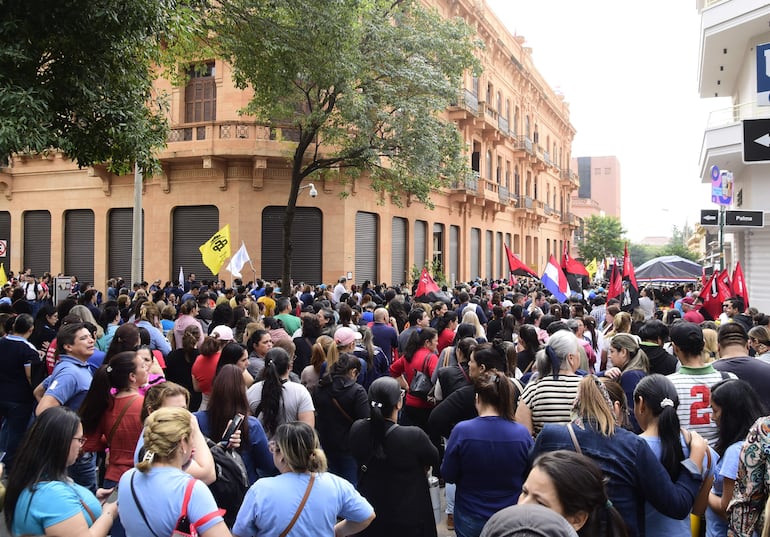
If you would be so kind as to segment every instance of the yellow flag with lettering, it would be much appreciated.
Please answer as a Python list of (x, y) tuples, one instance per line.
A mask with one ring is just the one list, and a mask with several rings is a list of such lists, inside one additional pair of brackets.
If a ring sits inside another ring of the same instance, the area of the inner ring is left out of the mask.
[(591, 262), (585, 267), (591, 278), (593, 278), (597, 271), (598, 267), (597, 261), (594, 257)]
[(8, 281), (6, 272), (4, 267), (4, 263), (0, 263), (0, 287), (4, 286)]
[(214, 275), (218, 274), (221, 268), (231, 256), (230, 226), (227, 224), (210, 238), (208, 241), (199, 247), (202, 257), (202, 261)]

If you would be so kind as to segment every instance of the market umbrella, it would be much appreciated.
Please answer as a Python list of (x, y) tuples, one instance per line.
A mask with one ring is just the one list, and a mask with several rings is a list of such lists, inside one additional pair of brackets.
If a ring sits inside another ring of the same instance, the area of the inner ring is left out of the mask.
[(702, 267), (697, 263), (673, 254), (672, 256), (663, 256), (652, 259), (646, 262), (637, 268), (635, 272), (637, 281), (652, 282), (684, 282), (697, 281), (702, 276)]

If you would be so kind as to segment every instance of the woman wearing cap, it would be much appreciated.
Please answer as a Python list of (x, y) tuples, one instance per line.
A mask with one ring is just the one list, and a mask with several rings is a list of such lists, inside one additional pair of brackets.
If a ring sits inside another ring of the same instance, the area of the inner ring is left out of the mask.
[(695, 432), (691, 432), (690, 455), (680, 465), (679, 475), (674, 483), (664, 467), (644, 440), (626, 429), (617, 426), (616, 421), (619, 417), (604, 385), (594, 374), (581, 379), (574, 407), (575, 418), (566, 427), (561, 424), (546, 424), (536, 439), (530, 458), (534, 459), (541, 454), (558, 450), (579, 451), (597, 462), (609, 480), (608, 497), (627, 523), (630, 537), (645, 536), (645, 519), (643, 505), (646, 500), (663, 515), (675, 518), (684, 518), (689, 514), (702, 483), (701, 469), (708, 445), (704, 439)]
[(208, 401), (220, 356), (221, 350), (226, 344), (233, 340), (232, 328), (224, 325), (214, 327), (210, 336), (206, 337), (200, 347), (200, 354), (196, 359), (191, 369), (193, 386), (196, 391), (202, 393), (201, 403), (199, 410), (203, 411), (207, 409)]
[(351, 449), (360, 469), (357, 489), (374, 507), (377, 517), (369, 527), (359, 534), (363, 537), (419, 536), (424, 537), (435, 537), (437, 533), (425, 468), (439, 465), (438, 451), (421, 428), (396, 425), (404, 394), (396, 380), (390, 377), (383, 377), (374, 381), (369, 389), (368, 397), (369, 417), (355, 422), (350, 428), (349, 439)]
[(633, 411), (634, 401), (634, 391), (640, 380), (650, 373), (649, 361), (645, 351), (641, 349), (638, 339), (631, 334), (619, 333), (613, 337), (609, 344), (609, 355), (614, 367), (602, 373), (606, 376), (619, 382), (625, 391), (629, 406), (630, 416), (630, 424), (634, 432), (638, 434), (642, 432)]
[(355, 421), (369, 416), (369, 408), (365, 388), (356, 382), (360, 366), (359, 358), (349, 353), (343, 353), (320, 381), (313, 395), (313, 400), (317, 414), (316, 424), (321, 444), (327, 457), (330, 472), (345, 478), (355, 486), (357, 482), (357, 465), (351, 453), (348, 437), (349, 428)]
[(284, 349), (276, 347), (271, 349), (265, 356), (265, 368), (263, 372), (263, 380), (257, 382), (248, 389), (247, 396), (253, 415), (258, 417), (264, 428), (268, 438), (272, 438), (279, 425), (292, 421), (301, 421), (315, 427), (315, 410), (310, 393), (302, 384), (289, 381), (289, 375), (291, 371), (291, 360), (288, 353)]
[(376, 518), (372, 507), (355, 489), (350, 483), (326, 470), (326, 458), (313, 428), (304, 422), (290, 422), (279, 426), (270, 445), (275, 465), (282, 475), (258, 480), (247, 492), (233, 528), (233, 535), (237, 537), (264, 537), (290, 534), (299, 535), (333, 535), (344, 536), (356, 534), (364, 530)]

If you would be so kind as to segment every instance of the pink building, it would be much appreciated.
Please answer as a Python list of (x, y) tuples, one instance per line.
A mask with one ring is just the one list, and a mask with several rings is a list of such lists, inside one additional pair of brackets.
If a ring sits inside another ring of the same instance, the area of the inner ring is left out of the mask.
[[(577, 169), (580, 180), (580, 185), (577, 195), (572, 197), (572, 205), (573, 209), (581, 208), (581, 212), (575, 211), (582, 218), (595, 214), (621, 218), (620, 185), (620, 164), (616, 156), (605, 156), (601, 157), (580, 157), (572, 159), (572, 169)], [(595, 203), (590, 203), (591, 199)]]

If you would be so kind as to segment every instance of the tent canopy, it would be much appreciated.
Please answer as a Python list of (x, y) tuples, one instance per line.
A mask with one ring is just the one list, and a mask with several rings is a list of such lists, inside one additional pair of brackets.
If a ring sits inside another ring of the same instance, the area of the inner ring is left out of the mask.
[(702, 274), (702, 267), (697, 263), (678, 256), (661, 256), (648, 261), (636, 268), (635, 273), (637, 281), (650, 282), (693, 282), (698, 280)]

